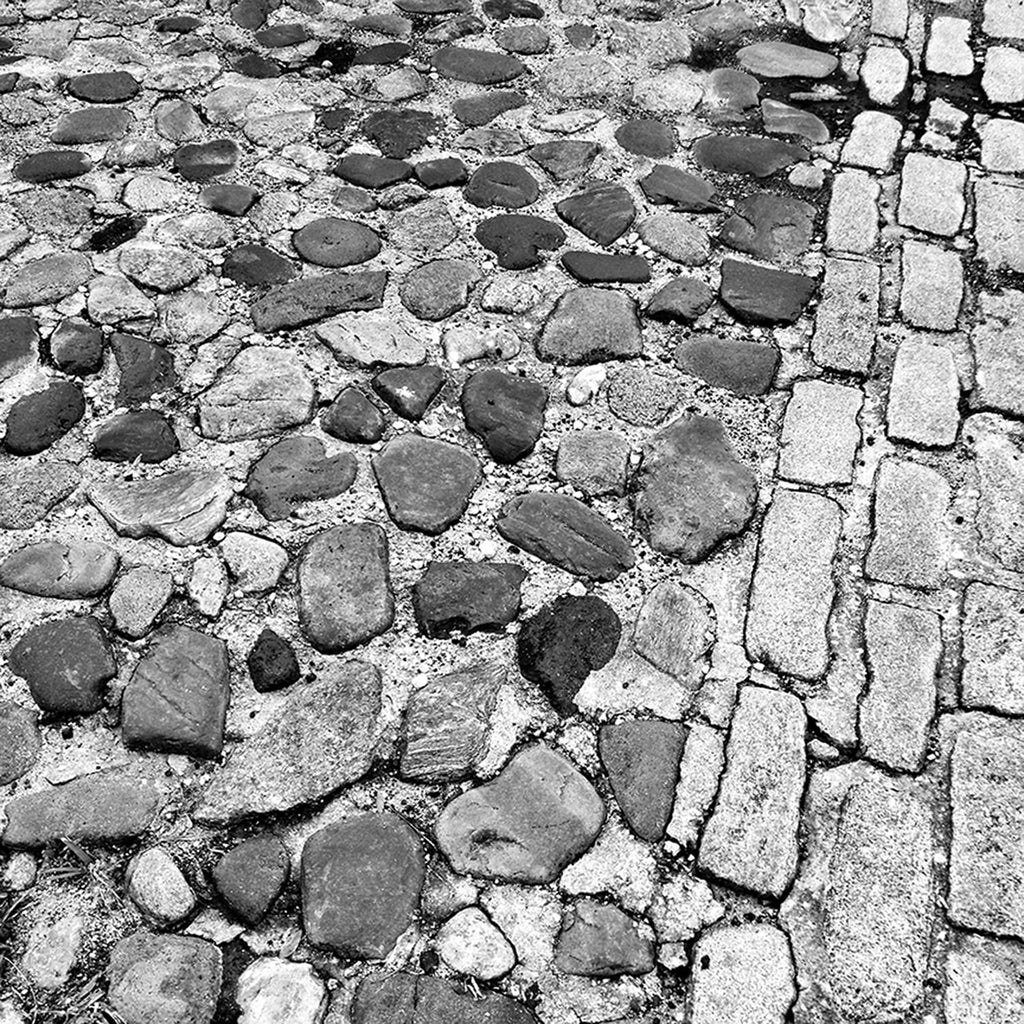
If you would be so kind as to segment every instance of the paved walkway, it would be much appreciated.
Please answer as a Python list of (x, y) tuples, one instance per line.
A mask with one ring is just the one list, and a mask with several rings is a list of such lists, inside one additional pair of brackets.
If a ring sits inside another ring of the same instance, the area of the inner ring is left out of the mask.
[(1020, 0), (665, 4), (644, 0), (354, 0), (352, 7), (320, 0), (15, 0), (0, 8), (0, 869), (0, 1024), (670, 1024), (1022, 1024), (1024, 1012), (1024, 10)]

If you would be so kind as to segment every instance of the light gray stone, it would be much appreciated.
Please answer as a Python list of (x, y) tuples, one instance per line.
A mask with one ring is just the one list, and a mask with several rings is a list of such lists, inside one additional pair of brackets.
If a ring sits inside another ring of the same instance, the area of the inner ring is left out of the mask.
[(1024, 292), (1006, 289), (1000, 294), (983, 293), (980, 297), (981, 309), (972, 336), (976, 364), (975, 397), (979, 405), (1024, 417), (1024, 349), (1019, 342), (1024, 333)]
[(1024, 51), (1008, 46), (990, 46), (985, 53), (982, 86), (988, 99), (994, 103), (1008, 103), (1012, 104), (1024, 102)]
[(900, 303), (901, 312), (905, 319), (914, 326), (943, 331), (955, 330), (963, 294), (963, 271), (960, 259), (956, 252), (923, 242), (908, 240), (903, 243), (902, 264), (903, 276)]
[(865, 620), (865, 632), (869, 680), (868, 689), (860, 704), (859, 727), (861, 743), (865, 756), (896, 771), (918, 772), (922, 766), (936, 704), (936, 680), (942, 649), (939, 619), (934, 613), (897, 604), (868, 600)]
[(619, 432), (604, 430), (583, 430), (564, 434), (560, 440), (555, 464), (556, 474), (560, 480), (589, 496), (599, 496), (609, 494), (623, 494), (625, 490), (630, 445)]
[(725, 761), (725, 735), (721, 730), (700, 722), (693, 722), (689, 727), (680, 765), (672, 814), (667, 829), (667, 834), (687, 850), (696, 847), (702, 825), (713, 803)]
[(830, 654), (827, 627), (835, 592), (832, 565), (840, 535), (842, 517), (837, 502), (817, 494), (778, 487), (763, 524), (746, 623), (746, 645), (749, 656), (789, 675), (810, 679), (820, 678), (826, 671)]
[(877, 243), (879, 234), (878, 202), (880, 194), (880, 185), (863, 170), (843, 170), (834, 177), (827, 215), (825, 246), (831, 252), (847, 252), (861, 254), (870, 252)]
[(901, 41), (907, 33), (909, 14), (908, 0), (872, 0), (872, 5), (870, 25), (872, 33)]
[(823, 367), (861, 374), (866, 373), (871, 361), (879, 315), (880, 270), (877, 264), (858, 260), (826, 259), (823, 289), (815, 320), (815, 330), (811, 346), (814, 360)]
[(888, 171), (892, 166), (902, 133), (902, 125), (896, 117), (883, 112), (870, 110), (858, 113), (854, 118), (850, 134), (841, 152), (841, 163), (848, 166), (862, 167), (880, 171)]
[(925, 68), (932, 73), (961, 77), (972, 75), (974, 68), (974, 59), (970, 44), (971, 25), (967, 19), (939, 16), (932, 20), (925, 56)]
[(946, 519), (950, 498), (950, 487), (944, 477), (933, 469), (911, 462), (887, 458), (882, 461), (876, 474), (872, 541), (867, 555), (866, 572), (870, 578), (898, 585), (923, 588), (937, 587), (942, 583), (949, 550)]
[(952, 236), (959, 232), (966, 211), (964, 191), (967, 179), (966, 167), (962, 163), (921, 153), (910, 153), (903, 164), (898, 211), (898, 220), (901, 225), (941, 236)]
[(1024, 9), (1018, 0), (985, 0), (982, 30), (985, 34), (997, 38), (1005, 38), (1020, 39), (1024, 38)]
[(852, 479), (854, 459), (861, 435), (857, 419), (864, 399), (861, 390), (816, 380), (795, 382), (787, 407), (782, 428), (778, 469), (779, 476), (794, 481), (822, 486), (830, 484), (849, 483)]
[(157, 846), (145, 849), (133, 858), (126, 869), (125, 882), (129, 896), (148, 921), (158, 929), (167, 929), (181, 922), (192, 914), (196, 907), (195, 894), (182, 872), (165, 848)]
[(901, 50), (894, 47), (873, 45), (868, 47), (861, 65), (860, 72), (861, 79), (872, 101), (882, 106), (893, 106), (905, 89), (910, 66), (908, 60)]
[(978, 247), (978, 256), (988, 264), (990, 270), (997, 271), (1003, 269), (1024, 273), (1024, 186), (986, 179), (975, 181), (974, 189), (975, 193), (976, 238)]
[(974, 581), (965, 590), (962, 631), (963, 647), (963, 663), (961, 685), (961, 701), (967, 707), (993, 710), (1010, 715), (1024, 715), (1024, 592)]
[(275, 957), (262, 957), (249, 964), (239, 976), (234, 993), (234, 999), (241, 1011), (239, 1024), (319, 1024), (324, 1021), (329, 1002), (328, 990), (311, 965), (307, 963), (298, 963)]
[(981, 161), (983, 166), (989, 170), (1006, 173), (1018, 173), (1024, 171), (1024, 125), (1017, 121), (1004, 118), (993, 118), (983, 122), (978, 130), (981, 141)]
[(956, 935), (946, 958), (944, 1008), (946, 1024), (1014, 1024), (1024, 1019), (1024, 989), (1019, 982), (1024, 975), (1024, 953), (1018, 943), (1001, 941), (978, 935)]
[(980, 550), (984, 558), (1013, 571), (1024, 571), (1024, 535), (1020, 528), (1020, 510), (1024, 503), (1024, 430), (1019, 423), (988, 414), (980, 414), (965, 420), (964, 434), (974, 458), (978, 495), (976, 525)]
[(515, 966), (516, 960), (515, 950), (503, 934), (478, 907), (467, 907), (446, 921), (439, 931), (436, 942), (438, 951), (443, 960), (456, 972), (485, 981), (493, 980), (506, 974)]
[(773, 898), (780, 898), (795, 877), (798, 859), (797, 832), (805, 775), (805, 719), (801, 701), (791, 694), (748, 685), (742, 689), (729, 736), (725, 771), (714, 810), (704, 830), (697, 859), (701, 869), (730, 884)]
[(886, 414), (887, 434), (893, 440), (929, 446), (948, 447), (955, 442), (959, 425), (959, 380), (952, 354), (948, 349), (925, 342), (906, 340), (899, 347), (895, 361)]

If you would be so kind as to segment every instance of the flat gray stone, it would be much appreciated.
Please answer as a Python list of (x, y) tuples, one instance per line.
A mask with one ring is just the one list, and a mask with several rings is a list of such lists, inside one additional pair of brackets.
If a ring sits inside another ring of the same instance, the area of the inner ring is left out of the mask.
[(18, 268), (9, 279), (4, 297), (4, 304), (11, 308), (21, 308), (55, 303), (71, 294), (87, 282), (92, 274), (92, 265), (88, 258), (79, 254), (59, 254), (34, 260)]
[(982, 293), (980, 297), (981, 310), (972, 333), (972, 339), (976, 362), (975, 392), (979, 405), (1018, 416), (1024, 416), (1024, 354), (1014, 340), (1024, 328), (1024, 292), (1006, 288), (1001, 294)]
[(842, 259), (827, 259), (821, 299), (818, 306), (811, 348), (815, 361), (823, 367), (861, 374), (866, 373), (871, 361), (879, 316), (880, 270), (877, 264), (865, 261)]
[(379, 739), (378, 719), (381, 709), (381, 676), (376, 666), (356, 659), (321, 665), (314, 680), (292, 687), (278, 706), (254, 734), (242, 740), (230, 753), (223, 767), (216, 769), (191, 814), (196, 820), (210, 824), (229, 823), (251, 815), (285, 811), (316, 801), (361, 778), (371, 767)]
[(5, 786), (26, 774), (37, 761), (42, 745), (42, 736), (37, 726), (38, 716), (36, 711), (7, 700), (0, 700), (0, 785)]
[(344, 311), (377, 309), (382, 305), (387, 276), (385, 271), (371, 271), (359, 272), (335, 271), (329, 273), (289, 282), (270, 289), (265, 295), (254, 301), (250, 308), (253, 323), (258, 331), (269, 332), (312, 324)]
[(862, 436), (858, 419), (864, 400), (863, 393), (858, 389), (816, 380), (794, 382), (791, 399), (787, 405), (781, 433), (778, 473), (781, 478), (819, 486), (851, 483), (853, 476), (854, 460)]
[(637, 356), (643, 353), (643, 340), (634, 299), (622, 292), (596, 288), (573, 288), (563, 292), (537, 340), (537, 354), (543, 360), (570, 365), (594, 363)]
[(965, 190), (967, 175), (965, 165), (953, 161), (920, 153), (912, 153), (904, 160), (897, 217), (900, 224), (940, 236), (953, 236), (959, 231), (965, 212)]
[(827, 77), (838, 67), (838, 59), (827, 52), (779, 41), (765, 41), (742, 47), (736, 54), (741, 66), (757, 75), (769, 78), (781, 78), (798, 77), (819, 79)]
[(616, 431), (596, 430), (584, 430), (565, 434), (561, 437), (556, 458), (555, 469), (558, 479), (589, 496), (599, 496), (609, 494), (622, 495), (625, 491), (630, 445), (623, 436)]
[(56, 541), (41, 541), (24, 546), (9, 555), (0, 563), (0, 585), (35, 596), (74, 599), (94, 597), (106, 590), (116, 574), (119, 558), (117, 552), (106, 544), (90, 541), (74, 541), (67, 543)]
[(926, 446), (947, 447), (955, 442), (960, 423), (959, 409), (960, 385), (952, 352), (944, 347), (908, 339), (901, 343), (896, 355), (886, 414), (887, 434), (892, 439)]
[(978, 582), (968, 584), (964, 597), (961, 699), (965, 707), (991, 710), (1010, 715), (1024, 715), (1024, 594), (1020, 591)]
[(713, 813), (705, 826), (698, 854), (699, 867), (731, 885), (777, 899), (787, 890), (796, 873), (798, 860), (797, 832), (805, 775), (805, 717), (800, 700), (791, 694), (745, 685), (734, 714), (727, 749), (726, 766)]
[(1018, 981), (1024, 968), (1024, 957), (1018, 944), (975, 935), (956, 935), (946, 959), (945, 974), (944, 1014), (947, 1024), (1011, 1024), (1016, 1019), (1024, 1019), (1024, 993)]
[(654, 946), (650, 938), (641, 933), (636, 921), (617, 907), (600, 903), (595, 900), (580, 900), (565, 913), (560, 931), (556, 939), (553, 962), (558, 969), (570, 975), (601, 978), (646, 974), (654, 969)]
[(830, 656), (828, 625), (835, 594), (832, 566), (841, 532), (841, 511), (836, 501), (817, 494), (778, 487), (763, 523), (746, 624), (746, 648), (751, 659), (763, 662), (786, 674), (808, 679), (819, 679), (826, 671)]
[(605, 804), (587, 780), (562, 756), (543, 744), (534, 744), (519, 752), (493, 781), (458, 796), (443, 809), (435, 828), (438, 845), (456, 871), (481, 877), (536, 884), (550, 882), (591, 846), (605, 820)]
[(320, 533), (307, 543), (300, 557), (298, 569), (298, 599), (300, 623), (309, 640), (318, 650), (335, 653), (351, 649), (390, 629), (394, 619), (394, 601), (390, 584), (387, 534), (376, 524), (363, 522), (335, 527)]

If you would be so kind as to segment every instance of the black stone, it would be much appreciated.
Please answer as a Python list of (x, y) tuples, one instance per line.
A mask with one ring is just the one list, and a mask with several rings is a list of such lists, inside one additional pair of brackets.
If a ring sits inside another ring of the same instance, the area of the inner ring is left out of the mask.
[(289, 23), (276, 25), (256, 32), (255, 37), (259, 44), (269, 49), (281, 48), (300, 44), (306, 41), (310, 36), (304, 24), (298, 23)]
[(619, 145), (628, 152), (653, 158), (662, 158), (671, 155), (677, 147), (677, 136), (672, 127), (660, 121), (645, 118), (627, 121), (615, 131), (615, 138)]
[(283, 72), (283, 67), (278, 61), (257, 53), (246, 53), (235, 60), (232, 65), (232, 69), (237, 73), (250, 78), (260, 80), (273, 79), (279, 77)]
[(440, 120), (428, 112), (409, 109), (387, 109), (373, 112), (363, 120), (362, 129), (365, 136), (376, 144), (385, 157), (403, 159), (422, 147), (440, 128)]
[(495, 253), (500, 267), (507, 269), (526, 269), (539, 265), (542, 261), (540, 250), (555, 250), (565, 242), (565, 233), (557, 224), (539, 217), (528, 215), (507, 214), (488, 218), (477, 226), (475, 236), (483, 247)]
[(261, 287), (286, 283), (297, 276), (296, 268), (289, 260), (273, 250), (259, 244), (245, 244), (228, 251), (224, 257), (221, 270), (223, 276), (238, 283), (254, 287)]
[(78, 385), (68, 381), (54, 381), (41, 391), (26, 395), (16, 400), (8, 412), (4, 445), (9, 452), (18, 455), (31, 455), (46, 450), (62, 437), (81, 420), (85, 412), (85, 403), (82, 391)]
[(528, 152), (529, 156), (550, 175), (561, 182), (582, 176), (600, 152), (601, 148), (599, 144), (585, 140), (555, 140), (533, 146)]
[(470, 431), (480, 437), (491, 456), (499, 463), (513, 463), (532, 452), (543, 429), (544, 417), (548, 396), (546, 388), (537, 382), (492, 368), (479, 371), (471, 375), (464, 386), (461, 401), (464, 418)]
[(381, 189), (408, 179), (413, 175), (413, 166), (403, 160), (363, 153), (354, 153), (342, 157), (333, 168), (333, 173), (344, 180), (367, 189)]
[(446, 157), (421, 162), (415, 165), (415, 175), (418, 182), (425, 188), (432, 189), (461, 185), (468, 180), (468, 171), (464, 163), (456, 157)]
[(555, 210), (562, 219), (598, 244), (609, 245), (627, 231), (635, 219), (636, 209), (628, 191), (623, 187), (605, 182), (593, 182), (582, 191), (556, 204)]
[(466, 13), (472, 9), (472, 0), (396, 0), (395, 6), (405, 13), (415, 16), (424, 16)]
[(537, 20), (543, 18), (543, 8), (531, 0), (484, 0), (482, 7), (483, 12), (489, 17), (495, 20), (502, 21), (513, 19), (528, 19)]
[(380, 440), (386, 428), (385, 418), (379, 410), (364, 394), (354, 387), (345, 387), (321, 417), (321, 426), (326, 433), (341, 440), (356, 443), (371, 444)]
[(805, 306), (817, 289), (816, 279), (804, 275), (768, 268), (737, 260), (727, 259), (723, 261), (720, 296), (723, 303), (740, 319), (746, 322), (766, 324), (790, 324), (799, 319)]
[(140, 84), (130, 73), (123, 71), (82, 74), (73, 78), (68, 83), (68, 93), (78, 99), (93, 103), (115, 104), (129, 101), (140, 92)]
[(240, 27), (254, 31), (260, 28), (264, 24), (271, 13), (279, 8), (282, 0), (239, 0), (230, 8), (230, 15), (233, 21)]
[(424, 575), (412, 586), (413, 611), (420, 629), (424, 635), (436, 638), (445, 637), (456, 631), (467, 633), (483, 630), (497, 631), (514, 621), (520, 610), (520, 587), (527, 574), (524, 569), (511, 563), (484, 563), (463, 561), (430, 562)]
[(680, 210), (688, 212), (716, 212), (722, 207), (713, 199), (714, 191), (711, 185), (698, 176), (669, 165), (658, 164), (648, 175), (641, 179), (639, 183), (648, 200), (655, 205), (671, 205)]
[(128, 406), (137, 405), (149, 400), (154, 394), (172, 389), (177, 381), (172, 354), (168, 350), (143, 338), (117, 332), (110, 339), (111, 348), (120, 371), (120, 381), (118, 393), (118, 403)]
[(173, 155), (173, 166), (187, 181), (203, 181), (230, 173), (237, 165), (240, 153), (237, 143), (229, 139), (221, 138), (207, 143), (189, 144), (179, 147)]
[(436, 365), (425, 365), (414, 367), (397, 367), (386, 370), (375, 377), (372, 382), (373, 389), (396, 413), (406, 419), (415, 421), (421, 419), (431, 403), (441, 391), (445, 381), (444, 372)]
[(72, 111), (59, 118), (50, 138), (52, 142), (63, 145), (76, 145), (95, 142), (116, 140), (123, 137), (131, 124), (132, 116), (127, 110), (121, 107), (94, 107)]
[(180, 34), (187, 33), (202, 26), (203, 22), (199, 18), (188, 15), (162, 17), (156, 21), (154, 27), (156, 31), (161, 32)]
[(102, 252), (111, 251), (138, 235), (146, 225), (147, 219), (145, 215), (140, 214), (117, 216), (92, 233), (85, 247), (93, 251)]
[(700, 279), (681, 276), (671, 280), (655, 293), (646, 307), (645, 314), (650, 318), (671, 322), (681, 321), (688, 322), (696, 319), (711, 306), (714, 296), (710, 288)]
[(566, 270), (579, 281), (586, 283), (606, 283), (610, 282), (633, 283), (643, 283), (650, 280), (650, 266), (645, 258), (635, 255), (624, 255), (572, 250), (563, 254), (561, 261)]
[(362, 263), (376, 256), (381, 251), (380, 239), (372, 229), (357, 221), (334, 217), (323, 217), (310, 222), (295, 232), (292, 239), (293, 246), (303, 259), (317, 265), (335, 268), (345, 267)]
[(405, 42), (393, 41), (370, 46), (359, 51), (353, 61), (353, 65), (393, 65), (405, 59), (411, 52), (411, 46)]
[(436, 50), (431, 59), (434, 67), (445, 78), (482, 85), (492, 85), (512, 80), (525, 73), (526, 67), (518, 58), (498, 52), (452, 46), (446, 46)]
[(298, 436), (284, 439), (273, 446), (257, 461), (250, 472), (243, 495), (255, 503), (262, 515), (269, 520), (285, 519), (302, 502), (333, 497), (347, 490), (355, 479), (357, 468), (356, 459), (347, 451), (328, 457), (321, 441), (313, 437)]
[(496, 90), (453, 101), (452, 110), (456, 118), (464, 124), (474, 127), (486, 125), (505, 112), (522, 107), (527, 101), (525, 95), (519, 92), (507, 90)]
[(721, 172), (766, 177), (797, 163), (808, 159), (809, 153), (804, 147), (779, 140), (750, 136), (735, 136), (713, 135), (702, 138), (695, 143), (692, 149), (693, 158), (699, 166)]
[(54, 364), (64, 372), (78, 376), (83, 376), (98, 372), (102, 368), (103, 354), (103, 336), (100, 330), (80, 320), (68, 319), (61, 322), (48, 339), (49, 354)]
[(17, 73), (13, 72), (11, 73), (0, 74), (0, 94), (5, 94), (15, 90), (21, 76)]
[(200, 194), (200, 201), (208, 208), (216, 212), (231, 216), (242, 216), (248, 212), (260, 196), (259, 192), (250, 186), (238, 184), (214, 184), (205, 187)]
[(565, 717), (577, 711), (574, 698), (591, 672), (604, 666), (616, 652), (621, 633), (621, 622), (612, 608), (597, 596), (578, 597), (561, 596), (522, 624), (517, 641), (518, 662), (523, 676), (540, 685), (556, 710)]
[(299, 679), (300, 669), (295, 652), (291, 644), (269, 627), (264, 627), (246, 658), (247, 667), (255, 689), (259, 692), (269, 692), (281, 689), (294, 683)]
[(346, 37), (334, 41), (321, 43), (313, 55), (312, 62), (314, 66), (326, 67), (337, 74), (344, 74), (352, 65), (358, 52), (358, 46)]
[(316, 115), (319, 128), (329, 132), (341, 132), (349, 126), (355, 117), (356, 112), (352, 107), (345, 105), (319, 110)]
[(509, 161), (495, 161), (481, 166), (470, 178), (464, 190), (464, 197), (473, 205), (484, 208), (501, 207), (508, 209), (518, 209), (534, 203), (539, 195), (539, 186), (531, 174), (520, 165)]
[(12, 173), (15, 178), (22, 181), (39, 184), (57, 180), (66, 180), (84, 175), (92, 169), (92, 162), (88, 155), (80, 151), (63, 149), (37, 152), (24, 157), (13, 166)]
[(98, 459), (115, 462), (131, 462), (137, 459), (144, 463), (160, 463), (179, 452), (179, 441), (168, 418), (155, 410), (144, 409), (130, 411), (114, 416), (99, 428), (93, 442), (93, 454)]

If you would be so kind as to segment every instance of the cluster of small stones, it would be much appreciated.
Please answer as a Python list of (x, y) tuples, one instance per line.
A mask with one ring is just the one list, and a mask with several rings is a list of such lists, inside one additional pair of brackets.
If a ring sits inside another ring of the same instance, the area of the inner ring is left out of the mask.
[(1024, 11), (1019, 0), (908, 5), (906, 0), (734, 0), (675, 8), (648, 0), (179, 0), (16, 0), (0, 8), (0, 886), (0, 1022), (167, 1024), (1020, 1024), (1024, 1013)]

